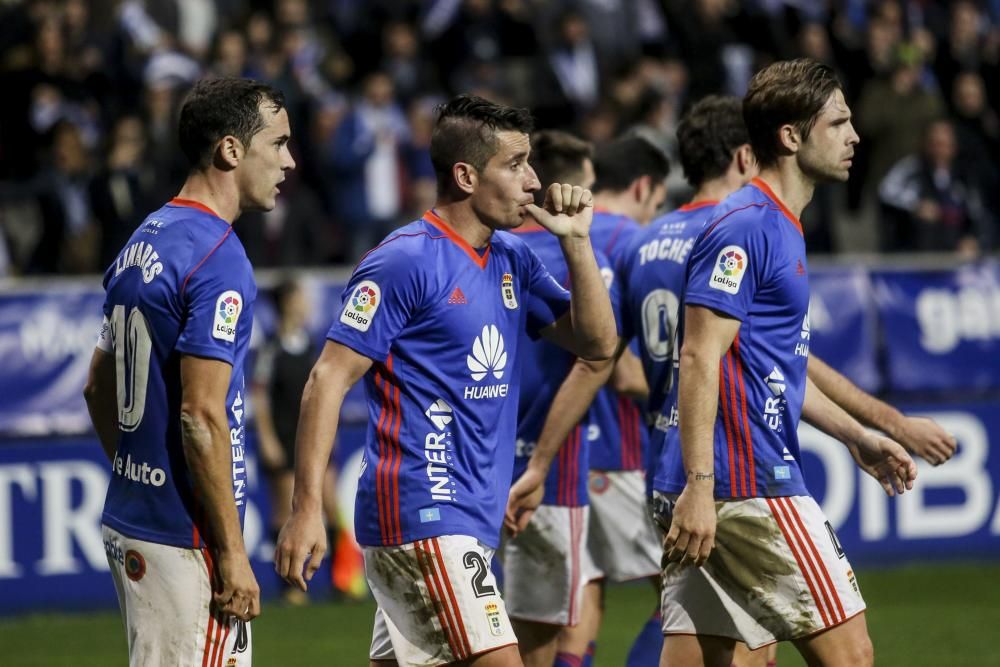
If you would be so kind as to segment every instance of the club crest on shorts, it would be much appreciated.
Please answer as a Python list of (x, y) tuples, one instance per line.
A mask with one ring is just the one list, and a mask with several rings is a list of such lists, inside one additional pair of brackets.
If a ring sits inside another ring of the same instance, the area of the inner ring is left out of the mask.
[(371, 322), (382, 302), (381, 288), (374, 282), (366, 279), (360, 283), (346, 300), (340, 318), (341, 322), (361, 332), (365, 332), (369, 329)]
[(142, 579), (146, 572), (146, 564), (144, 558), (138, 551), (133, 550), (129, 550), (125, 552), (124, 560), (125, 572), (127, 577), (131, 580), (137, 582)]
[(509, 309), (517, 309), (518, 305), (514, 288), (513, 277), (512, 273), (504, 273), (502, 277), (501, 290), (504, 305)]
[(488, 621), (489, 628), (492, 635), (497, 637), (502, 636), (503, 632), (499, 609), (496, 603), (490, 602), (485, 605), (486, 616)]

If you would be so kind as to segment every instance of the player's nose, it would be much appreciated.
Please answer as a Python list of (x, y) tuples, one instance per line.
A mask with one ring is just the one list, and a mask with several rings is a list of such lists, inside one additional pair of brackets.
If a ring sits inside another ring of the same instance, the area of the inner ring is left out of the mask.
[(536, 173), (532, 167), (528, 165), (527, 181), (525, 185), (525, 191), (530, 192), (541, 190), (541, 185)]

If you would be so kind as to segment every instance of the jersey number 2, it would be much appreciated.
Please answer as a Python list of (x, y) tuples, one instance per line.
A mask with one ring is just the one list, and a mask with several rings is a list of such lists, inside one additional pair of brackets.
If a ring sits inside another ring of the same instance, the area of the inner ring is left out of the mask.
[(465, 569), (475, 569), (476, 571), (472, 578), (472, 587), (476, 598), (492, 596), (496, 594), (496, 590), (492, 585), (485, 584), (485, 580), (488, 574), (488, 567), (485, 561), (481, 555), (474, 551), (464, 553), (463, 562)]
[(133, 306), (126, 319), (125, 305), (118, 305), (113, 308), (111, 323), (111, 333), (116, 362), (117, 400), (119, 425), (122, 431), (130, 432), (138, 429), (144, 414), (152, 343), (147, 323), (140, 310)]

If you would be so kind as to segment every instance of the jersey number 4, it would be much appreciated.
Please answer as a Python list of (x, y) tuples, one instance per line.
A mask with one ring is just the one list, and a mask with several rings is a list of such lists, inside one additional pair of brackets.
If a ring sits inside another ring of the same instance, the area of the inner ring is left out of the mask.
[(152, 343), (146, 319), (138, 308), (133, 307), (126, 318), (126, 306), (118, 305), (113, 308), (111, 323), (111, 336), (116, 360), (117, 400), (119, 425), (122, 431), (128, 432), (135, 431), (142, 421), (145, 405)]

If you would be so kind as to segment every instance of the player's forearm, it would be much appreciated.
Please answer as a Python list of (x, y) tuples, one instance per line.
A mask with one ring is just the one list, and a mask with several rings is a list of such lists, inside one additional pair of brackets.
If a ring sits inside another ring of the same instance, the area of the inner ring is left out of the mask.
[(183, 450), (199, 503), (204, 508), (210, 534), (208, 538), (209, 543), (220, 552), (239, 553), (245, 551), (237, 508), (234, 498), (232, 476), (232, 453), (229, 435), (229, 427), (223, 406), (216, 410), (181, 406), (181, 433)]
[(805, 421), (829, 436), (845, 444), (861, 444), (867, 440), (869, 434), (861, 424), (834, 402), (814, 384), (811, 378), (807, 378), (807, 383), (802, 412), (802, 417)]
[(529, 461), (529, 467), (539, 470), (543, 475), (547, 473), (554, 458), (572, 430), (583, 418), (600, 388), (607, 382), (613, 367), (613, 362), (609, 360), (594, 362), (577, 359), (554, 397), (535, 448)]
[(571, 282), (571, 315), (577, 346), (577, 356), (592, 360), (610, 359), (614, 355), (617, 339), (616, 324), (608, 291), (596, 261), (589, 237), (564, 237), (559, 240), (569, 269)]
[(854, 418), (866, 426), (879, 429), (895, 439), (899, 439), (904, 416), (892, 406), (863, 391), (841, 374), (818, 358), (810, 356), (808, 363), (808, 377), (823, 394)]
[(626, 347), (624, 351), (619, 357), (614, 367), (611, 385), (617, 393), (626, 395), (643, 402), (647, 401), (649, 396), (649, 386), (645, 377), (641, 361)]
[(340, 409), (350, 384), (345, 383), (328, 366), (317, 365), (312, 371), (304, 389), (296, 435), (294, 485), (292, 504), (293, 510), (310, 512), (322, 510), (323, 478), (328, 465), (339, 422)]
[(113, 356), (97, 349), (92, 359), (87, 382), (83, 392), (89, 415), (102, 447), (109, 460), (113, 462), (116, 453), (119, 434), (117, 409), (116, 380)]
[(718, 409), (719, 359), (711, 350), (695, 349), (686, 346), (680, 356), (678, 399), (678, 414), (683, 465), (689, 481), (707, 481), (713, 479), (714, 471), (714, 426)]

